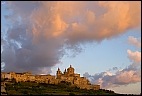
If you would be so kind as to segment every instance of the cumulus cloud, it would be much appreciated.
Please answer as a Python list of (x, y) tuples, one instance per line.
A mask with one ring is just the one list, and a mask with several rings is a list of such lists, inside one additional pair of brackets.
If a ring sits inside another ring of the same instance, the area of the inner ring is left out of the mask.
[(83, 76), (88, 78), (92, 84), (97, 84), (101, 85), (101, 88), (107, 88), (114, 87), (122, 85), (126, 85), (132, 83), (140, 82), (141, 80), (141, 70), (140, 68), (136, 69), (138, 68), (132, 66), (131, 64), (128, 68), (124, 68), (123, 70), (118, 70), (114, 73), (113, 73), (110, 71), (103, 72), (94, 74), (95, 75), (90, 75), (86, 72), (87, 73), (83, 74)]
[(140, 24), (140, 19), (141, 15), (140, 12), (141, 10), (140, 5), (141, 3), (136, 1), (132, 2), (127, 1), (123, 2), (119, 1), (119, 2), (102, 2), (97, 1), (93, 2), (85, 2), (79, 1), (75, 2), (71, 1), (67, 2), (67, 1), (58, 2), (44, 1), (10, 1), (6, 2), (7, 10), (10, 10), (9, 14), (5, 16), (7, 21), (10, 26), (8, 26), (8, 30), (5, 35), (6, 44), (3, 44), (2, 58), (5, 65), (4, 71), (31, 71), (34, 73), (42, 73), (46, 71), (41, 71), (42, 69), (46, 70), (47, 69), (50, 73), (50, 68), (59, 63), (61, 58), (66, 54), (66, 50), (73, 50), (74, 54), (81, 52), (80, 44), (84, 44), (88, 42), (94, 42), (92, 41), (98, 42), (103, 41), (101, 40), (112, 38), (121, 34), (127, 32), (128, 29), (137, 28)]
[(128, 42), (133, 45), (137, 46), (139, 49), (141, 46), (141, 41), (140, 43), (141, 39), (140, 38), (138, 39), (132, 36), (129, 36), (128, 38)]
[(123, 70), (123, 71), (117, 73), (116, 75), (116, 79), (114, 80), (118, 80), (113, 84), (126, 84), (140, 82), (141, 81), (141, 77), (139, 73), (139, 72), (133, 70), (129, 70), (127, 71)]
[(128, 49), (127, 51), (129, 59), (136, 63), (140, 63), (141, 61), (141, 52), (137, 51), (134, 52)]
[[(89, 79), (93, 85), (94, 83), (96, 84), (100, 84), (102, 88), (106, 88), (117, 87), (123, 85), (127, 85), (132, 83), (136, 83), (141, 81), (141, 52), (137, 51), (134, 51), (134, 52), (129, 49), (127, 51), (128, 57), (131, 61), (132, 62), (129, 66), (125, 68), (120, 70), (116, 67), (112, 67), (114, 68), (107, 70), (109, 71), (98, 73), (93, 75), (89, 75), (89, 73), (87, 72), (83, 74), (83, 76), (89, 78)], [(131, 36), (130, 35), (128, 40), (131, 41), (131, 40), (133, 41), (137, 41), (137, 38), (135, 38)], [(137, 44), (133, 42), (134, 46), (136, 47), (138, 47), (134, 45)], [(139, 43), (141, 43), (140, 41)]]

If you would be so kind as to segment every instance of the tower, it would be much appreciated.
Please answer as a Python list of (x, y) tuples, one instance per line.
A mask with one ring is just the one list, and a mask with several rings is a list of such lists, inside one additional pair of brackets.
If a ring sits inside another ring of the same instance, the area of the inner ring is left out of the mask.
[(67, 70), (68, 77), (69, 76), (73, 76), (74, 74), (74, 69), (70, 64), (70, 66)]
[(66, 74), (66, 68), (64, 71), (64, 74)]
[(62, 74), (62, 73), (58, 67), (57, 74), (56, 72), (57, 79), (60, 79)]

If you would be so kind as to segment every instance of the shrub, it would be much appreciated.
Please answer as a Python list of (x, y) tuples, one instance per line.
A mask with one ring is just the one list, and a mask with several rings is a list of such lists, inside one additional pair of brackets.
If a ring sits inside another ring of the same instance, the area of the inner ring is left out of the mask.
[(70, 92), (69, 95), (76, 95), (74, 93)]
[(5, 81), (4, 80), (4, 78), (1, 78), (1, 82)]
[(8, 78), (4, 78), (4, 81), (8, 80)]
[(16, 79), (14, 77), (13, 79), (12, 77), (11, 82), (16, 83)]

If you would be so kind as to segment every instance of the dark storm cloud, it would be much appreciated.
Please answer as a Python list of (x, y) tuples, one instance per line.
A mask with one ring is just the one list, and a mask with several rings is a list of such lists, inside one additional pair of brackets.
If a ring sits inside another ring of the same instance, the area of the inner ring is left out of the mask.
[(74, 56), (82, 51), (81, 45), (90, 42), (99, 42), (105, 39), (112, 38), (126, 32), (127, 29), (134, 28), (140, 25), (140, 7), (137, 5), (140, 5), (140, 2), (97, 2), (72, 2), (74, 1), (66, 2), (67, 1), (62, 2), (58, 2), (44, 1), (46, 2), (38, 1), (9, 1), (11, 2), (6, 2), (7, 10), (10, 10), (11, 13), (5, 16), (8, 23), (8, 30), (5, 34), (5, 38), (6, 42), (3, 46), (2, 59), (5, 64), (4, 71), (15, 71), (19, 72), (26, 71), (31, 71), (34, 73), (46, 73), (51, 71), (51, 67), (55, 66), (56, 64), (60, 63), (60, 59), (66, 54), (66, 50), (72, 50)]

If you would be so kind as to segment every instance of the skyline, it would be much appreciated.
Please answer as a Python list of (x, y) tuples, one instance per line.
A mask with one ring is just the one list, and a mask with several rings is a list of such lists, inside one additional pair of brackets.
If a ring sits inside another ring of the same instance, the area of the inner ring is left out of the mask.
[[(63, 71), (71, 64), (75, 68), (75, 72), (80, 74), (86, 77), (93, 83), (99, 84), (104, 88), (111, 89), (117, 92), (122, 93), (132, 93), (137, 94), (141, 93), (141, 13), (141, 2), (130, 2), (124, 1), (104, 2), (100, 1), (88, 2), (89, 1), (83, 2), (66, 1), (62, 2), (30, 2), (26, 1), (22, 2), (8, 2), (4, 1), (6, 2), (1, 2), (2, 7), (1, 12), (1, 16), (2, 20), (1, 25), (1, 55), (2, 62), (1, 60), (2, 71), (13, 71), (21, 72), (30, 70), (32, 73), (45, 74), (51, 73), (49, 74), (55, 75), (58, 67)], [(131, 90), (130, 87), (132, 87), (137, 90)], [(124, 88), (127, 90), (120, 90)]]

